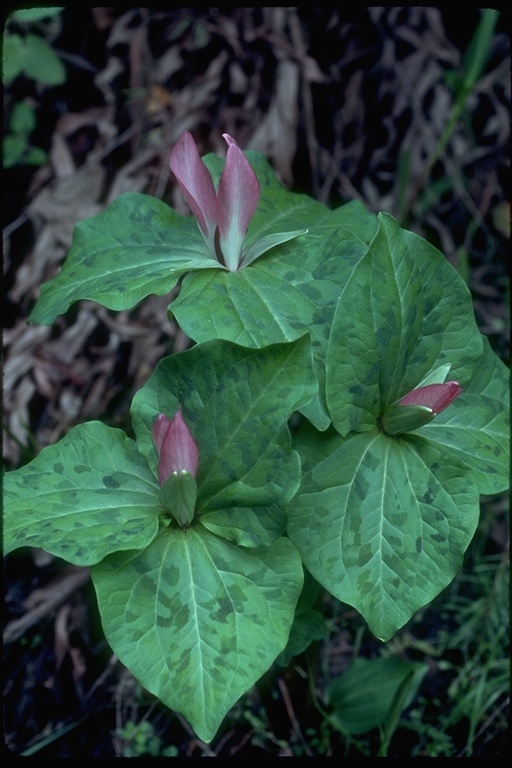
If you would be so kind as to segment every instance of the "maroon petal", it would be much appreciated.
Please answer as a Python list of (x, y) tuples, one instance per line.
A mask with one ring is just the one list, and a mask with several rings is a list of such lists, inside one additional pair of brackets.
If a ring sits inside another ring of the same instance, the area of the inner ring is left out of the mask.
[(201, 159), (192, 135), (186, 131), (180, 138), (172, 150), (170, 157), (170, 167), (175, 176), (191, 210), (197, 221), (203, 235), (209, 246), (211, 253), (215, 255), (214, 239), (218, 215), (217, 197), (211, 175)]
[(152, 428), (153, 441), (159, 457), (158, 474), (160, 485), (163, 486), (168, 477), (174, 472), (180, 473), (185, 471), (195, 477), (197, 473), (198, 461), (198, 451), (197, 446), (184, 420), (180, 409), (171, 421), (164, 413), (159, 415)]
[(432, 384), (413, 390), (398, 401), (398, 405), (420, 405), (430, 408), (436, 415), (449, 406), (459, 395), (462, 391), (462, 387), (455, 381), (438, 384)]
[(219, 185), (217, 194), (218, 202), (218, 215), (219, 237), (220, 246), (226, 266), (233, 271), (237, 269), (240, 262), (243, 242), (248, 225), (257, 207), (260, 196), (260, 187), (255, 173), (245, 156), (232, 137), (228, 134), (222, 134), (228, 145), (225, 167)]

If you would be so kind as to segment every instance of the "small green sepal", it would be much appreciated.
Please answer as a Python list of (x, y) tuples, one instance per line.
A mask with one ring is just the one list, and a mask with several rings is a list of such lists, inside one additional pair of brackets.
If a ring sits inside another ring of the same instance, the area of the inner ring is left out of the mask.
[(434, 419), (436, 415), (432, 409), (425, 406), (415, 405), (405, 406), (395, 403), (388, 408), (382, 419), (382, 425), (383, 429), (387, 434), (392, 436), (417, 429), (427, 424)]
[(172, 516), (181, 527), (185, 528), (189, 526), (194, 518), (197, 495), (197, 484), (193, 475), (185, 471), (178, 472), (174, 471), (167, 479), (160, 491), (159, 499), (161, 504)]

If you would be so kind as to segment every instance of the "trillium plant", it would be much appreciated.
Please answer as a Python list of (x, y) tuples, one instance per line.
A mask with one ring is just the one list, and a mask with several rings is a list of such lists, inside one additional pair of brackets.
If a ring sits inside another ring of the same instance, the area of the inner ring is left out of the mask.
[(275, 662), (285, 665), (326, 632), (318, 607), (326, 593), (361, 613), (375, 637), (387, 641), (454, 579), (479, 521), (479, 495), (504, 492), (508, 484), (508, 371), (478, 330), (467, 285), (440, 252), (385, 213), (373, 215), (356, 200), (333, 210), (312, 199), (284, 189), (261, 154), (242, 151), (228, 133), (226, 160), (211, 154), (201, 158), (192, 136), (185, 132), (170, 153), (170, 168), (193, 215), (182, 216), (160, 200), (136, 192), (122, 195), (98, 215), (77, 224), (69, 254), (58, 276), (44, 285), (29, 321), (48, 325), (78, 300), (92, 300), (114, 311), (127, 310), (151, 294), (172, 294), (167, 314), (192, 341), (188, 350), (163, 358), (131, 403), (133, 438), (98, 421), (75, 425), (58, 443), (45, 447), (30, 463), (6, 474), (4, 492), (4, 542), (6, 553), (23, 546), (36, 546), (79, 566), (89, 566), (106, 637), (116, 655), (145, 688), (187, 719), (201, 740), (212, 741), (230, 709)]

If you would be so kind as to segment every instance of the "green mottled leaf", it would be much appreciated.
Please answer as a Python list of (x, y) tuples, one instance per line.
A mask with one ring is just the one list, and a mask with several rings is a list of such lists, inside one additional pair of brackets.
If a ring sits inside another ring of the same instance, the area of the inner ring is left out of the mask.
[(178, 528), (165, 528), (142, 553), (133, 556), (113, 555), (91, 569), (106, 637), (114, 652), (144, 686), (170, 708), (183, 714), (201, 739), (208, 742), (214, 737), (224, 717), (236, 702), (263, 674), (286, 644), (303, 578), (300, 558), (290, 542), (282, 537), (266, 548), (244, 549), (217, 537), (198, 523), (184, 531)]
[(133, 442), (122, 431), (108, 427), (98, 422), (91, 422), (74, 428), (56, 444), (45, 448), (32, 462), (17, 470), (6, 473), (4, 484), (4, 549), (6, 553), (20, 546), (40, 547), (77, 565), (89, 565), (97, 562), (111, 552), (141, 548), (149, 544), (158, 531), (159, 487), (154, 476)]
[(51, 324), (57, 315), (66, 312), (70, 305), (79, 299), (89, 299), (115, 310), (128, 309), (150, 294), (165, 295), (175, 286), (180, 276), (191, 269), (206, 268), (221, 268), (219, 263), (208, 255), (204, 241), (194, 219), (181, 216), (157, 199), (138, 193), (127, 193), (111, 203), (103, 212), (76, 225), (71, 248), (61, 271), (57, 277), (43, 285), (39, 299), (30, 317), (32, 323)]
[[(194, 218), (180, 216), (162, 202), (149, 196), (137, 193), (127, 193), (111, 203), (102, 213), (76, 225), (72, 245), (61, 271), (57, 277), (44, 285), (30, 319), (35, 323), (51, 324), (57, 315), (64, 313), (74, 301), (88, 298), (114, 310), (128, 309), (150, 294), (165, 295), (175, 286), (180, 276), (189, 271), (201, 269), (223, 269), (219, 263), (210, 256)], [(248, 232), (246, 246), (254, 250), (256, 240), (260, 237), (269, 238), (284, 231), (304, 230), (306, 226), (304, 220), (328, 209), (306, 196), (292, 195), (280, 185), (266, 162), (254, 152), (251, 158), (255, 163), (262, 187), (260, 205)], [(211, 155), (204, 158), (207, 165), (217, 169), (214, 174), (219, 175), (225, 160)], [(269, 198), (266, 188), (269, 184)]]
[(255, 265), (238, 272), (222, 272), (202, 271), (188, 274), (183, 282), (179, 296), (170, 304), (170, 310), (175, 316), (180, 326), (189, 337), (198, 341), (220, 338), (246, 346), (258, 348), (271, 344), (293, 340), (307, 333), (314, 321), (315, 305), (293, 286)]
[(447, 452), (453, 453), (468, 467), (482, 494), (491, 494), (503, 492), (509, 487), (510, 410), (509, 405), (509, 370), (491, 349), (487, 338), (483, 337), (484, 345), (484, 352), (476, 368), (472, 379), (454, 403), (418, 432), (446, 447)]
[(272, 345), (260, 350), (241, 347), (228, 342), (213, 340), (161, 361), (148, 381), (135, 397), (132, 404), (132, 419), (139, 447), (156, 473), (157, 459), (151, 437), (151, 427), (160, 412), (172, 418), (179, 406), (199, 450), (197, 514), (204, 526), (218, 534), (248, 546), (268, 545), (285, 531), (285, 507), (297, 490), (300, 482), (300, 464), (298, 455), (291, 447), (291, 439), (286, 423), (292, 413), (310, 400), (316, 390), (309, 339), (304, 337), (291, 343)]
[[(288, 532), (309, 571), (331, 594), (360, 611), (374, 635), (386, 641), (421, 607), (433, 599), (454, 577), (461, 565), (463, 554), (475, 531), (479, 516), (478, 489), (471, 475), (457, 457), (432, 441), (413, 434), (392, 438), (378, 431), (351, 434), (346, 439), (329, 433), (325, 437), (326, 455), (305, 474), (300, 490), (289, 510)], [(309, 448), (307, 429), (297, 440), (296, 447), (306, 446), (306, 461), (311, 465), (313, 457), (321, 454), (320, 447)]]
[[(308, 234), (278, 248), (258, 259), (257, 263), (237, 272), (198, 272), (187, 275), (182, 284), (179, 296), (173, 301), (169, 308), (186, 334), (196, 341), (220, 338), (255, 347), (294, 339), (308, 331), (312, 337), (315, 369), (319, 383), (318, 395), (301, 411), (320, 429), (324, 429), (331, 423), (325, 400), (325, 360), (331, 322), (341, 290), (355, 265), (367, 250), (366, 242), (346, 228), (350, 220), (343, 208), (333, 212), (323, 209), (321, 216), (310, 222)], [(354, 219), (360, 219), (364, 231), (368, 230), (367, 216), (375, 223), (375, 218), (358, 206), (354, 206)], [(280, 186), (281, 194), (289, 195)]]
[(180, 326), (189, 337), (197, 341), (219, 338), (258, 348), (271, 344), (295, 339), (308, 332), (312, 333), (315, 353), (315, 367), (319, 381), (318, 394), (301, 410), (318, 428), (325, 429), (330, 420), (325, 403), (323, 379), (322, 340), (317, 340), (317, 335), (324, 333), (324, 319), (322, 311), (303, 292), (270, 271), (252, 265), (239, 272), (208, 273), (203, 271), (187, 275), (183, 282), (179, 296), (170, 306), (169, 311), (174, 314)]
[(327, 355), (326, 394), (328, 408), (335, 427), (343, 436), (352, 431), (373, 429), (386, 406), (394, 402), (418, 385), (425, 376), (441, 365), (451, 363), (450, 375), (464, 386), (471, 378), (474, 365), (482, 353), (482, 341), (475, 322), (470, 294), (464, 282), (442, 255), (422, 238), (401, 229), (396, 221), (387, 214), (380, 214), (378, 230), (366, 254), (355, 267), (340, 297), (333, 321)]

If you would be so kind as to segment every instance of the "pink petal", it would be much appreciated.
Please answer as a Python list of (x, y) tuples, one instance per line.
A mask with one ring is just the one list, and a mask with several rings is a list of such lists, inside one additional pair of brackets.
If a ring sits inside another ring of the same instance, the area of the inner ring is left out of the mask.
[(220, 247), (227, 267), (231, 270), (237, 270), (241, 257), (242, 245), (248, 225), (257, 207), (260, 196), (260, 187), (255, 173), (245, 156), (232, 137), (228, 134), (222, 134), (228, 145), (225, 167), (219, 185), (217, 194), (218, 202), (218, 219)]
[(163, 486), (168, 477), (174, 472), (187, 472), (195, 477), (197, 472), (198, 462), (198, 451), (197, 446), (184, 420), (180, 409), (171, 421), (164, 413), (159, 415), (152, 428), (153, 441), (159, 455), (158, 474), (160, 485)]
[(459, 395), (462, 391), (462, 387), (455, 381), (438, 384), (432, 384), (413, 390), (398, 401), (398, 405), (420, 405), (430, 408), (435, 414), (439, 413), (450, 405)]
[(201, 159), (193, 137), (189, 132), (185, 132), (180, 138), (172, 150), (170, 157), (170, 167), (176, 178), (187, 202), (213, 254), (215, 254), (214, 241), (218, 210), (216, 193), (211, 175)]
[(160, 457), (161, 448), (170, 423), (171, 423), (169, 419), (163, 414), (159, 414), (158, 418), (154, 423), (152, 427), (153, 442), (157, 451), (157, 452)]

